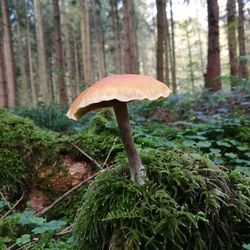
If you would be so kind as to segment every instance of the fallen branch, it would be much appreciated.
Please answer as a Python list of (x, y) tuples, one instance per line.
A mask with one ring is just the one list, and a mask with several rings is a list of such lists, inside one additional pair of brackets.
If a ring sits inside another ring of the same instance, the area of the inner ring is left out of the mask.
[(72, 233), (74, 224), (70, 224), (70, 225), (61, 231), (55, 234), (55, 237), (59, 237)]
[(117, 142), (117, 137), (116, 137), (113, 143), (107, 156), (103, 164), (102, 163), (102, 168), (105, 166), (111, 154), (111, 153), (113, 150), (115, 146), (116, 140)]
[(74, 144), (71, 144), (78, 150), (87, 158), (95, 165), (100, 169), (102, 169), (102, 166), (94, 159), (81, 149), (81, 148)]
[(24, 191), (20, 199), (6, 212), (0, 219), (0, 221), (1, 221), (11, 213), (21, 201), (23, 198), (25, 193)]
[[(75, 191), (86, 183), (93, 179), (97, 176), (98, 172), (96, 172), (96, 173), (89, 177), (72, 188), (70, 189), (61, 196), (58, 198), (51, 204), (47, 207), (43, 209), (34, 215), (37, 216), (38, 216), (38, 217), (44, 214), (52, 208), (62, 200), (66, 197), (73, 193)], [(109, 167), (110, 168), (113, 166)]]

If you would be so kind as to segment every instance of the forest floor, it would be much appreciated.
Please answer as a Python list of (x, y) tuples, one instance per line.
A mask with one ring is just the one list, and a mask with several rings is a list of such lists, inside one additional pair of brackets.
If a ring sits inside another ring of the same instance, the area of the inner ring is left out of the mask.
[[(126, 160), (114, 117), (113, 112), (108, 110), (95, 114), (88, 115), (77, 122), (70, 121), (65, 117), (66, 109), (56, 104), (48, 106), (30, 107), (19, 107), (10, 113), (0, 110), (0, 150), (1, 179), (0, 220), (0, 249), (4, 249), (8, 246), (14, 249), (74, 249), (75, 239), (72, 235), (72, 224), (75, 220), (77, 212), (81, 207), (83, 202), (93, 190), (85, 184), (63, 198), (50, 209), (46, 210), (52, 203), (87, 178), (94, 179), (99, 167), (107, 168), (120, 167), (126, 165)], [(172, 159), (176, 164), (173, 171), (168, 174), (182, 176), (182, 172), (176, 172), (179, 166), (188, 167), (187, 177), (190, 171), (201, 178), (210, 178), (210, 176), (204, 176), (196, 169), (189, 168), (196, 160), (199, 165), (203, 165), (213, 169), (212, 165), (220, 169), (218, 180), (225, 181), (223, 172), (241, 174), (236, 176), (230, 174), (226, 182), (239, 183), (244, 183), (246, 190), (241, 192), (249, 192), (250, 188), (249, 176), (250, 172), (250, 91), (246, 87), (229, 93), (201, 93), (194, 96), (189, 94), (170, 97), (162, 101), (130, 104), (131, 123), (134, 139), (151, 178), (159, 184), (151, 170), (150, 164), (161, 167), (165, 165), (165, 159)], [(187, 212), (190, 220), (182, 220), (189, 228), (199, 220), (208, 220), (201, 214), (195, 214), (189, 209), (181, 214), (179, 204), (171, 203), (174, 207), (173, 214), (178, 210), (178, 216), (182, 217)], [(162, 241), (170, 242), (172, 249), (180, 249), (168, 238), (161, 239), (159, 234), (155, 232), (157, 237), (142, 243), (152, 247)], [(243, 199), (244, 207), (241, 216), (243, 228), (250, 228), (243, 218), (249, 216), (250, 202), (248, 196), (248, 201)], [(119, 208), (115, 214), (106, 214), (101, 220), (111, 221), (123, 218), (129, 219), (127, 214), (118, 214)], [(113, 242), (115, 237), (121, 236), (125, 232), (115, 231), (109, 232), (112, 237), (106, 244)], [(176, 185), (182, 187), (183, 179), (181, 176), (175, 183), (164, 182), (166, 186)], [(239, 244), (249, 241), (237, 231)], [(125, 187), (117, 185), (121, 190), (129, 188), (136, 190), (137, 194), (141, 191), (129, 185)], [(177, 189), (173, 202), (183, 198)], [(184, 231), (173, 232), (176, 242)], [(207, 244), (202, 237), (195, 244)], [(36, 213), (42, 209), (46, 209), (38, 218)], [(98, 178), (104, 182), (102, 170)], [(131, 217), (135, 218), (139, 216), (136, 211)], [(136, 236), (130, 236), (133, 242), (136, 242)], [(143, 192), (139, 196), (149, 199)], [(126, 175), (126, 170), (122, 169), (122, 175)], [(217, 243), (217, 238), (213, 235), (213, 241)], [(180, 248), (184, 242), (177, 242)], [(90, 244), (86, 239), (82, 244)], [(97, 238), (108, 237), (93, 235)], [(92, 187), (96, 181), (90, 181)], [(168, 171), (174, 166), (167, 166)], [(190, 198), (194, 195), (190, 190)], [(203, 207), (199, 207), (199, 211), (203, 211)], [(226, 235), (231, 238), (236, 235)], [(250, 245), (244, 245), (248, 250)], [(161, 174), (166, 170), (160, 169)], [(190, 235), (189, 241), (194, 240)], [(120, 183), (117, 178), (114, 182)], [(106, 192), (115, 192), (110, 190)]]

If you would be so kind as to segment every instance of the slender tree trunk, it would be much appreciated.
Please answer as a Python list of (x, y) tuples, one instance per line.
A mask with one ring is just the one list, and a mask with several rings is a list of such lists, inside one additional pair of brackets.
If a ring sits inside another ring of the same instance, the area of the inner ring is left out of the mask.
[(7, 85), (6, 87), (5, 75), (4, 60), (2, 46), (2, 41), (0, 41), (0, 107), (4, 107), (7, 108), (8, 106)]
[(173, 94), (177, 94), (177, 90), (176, 73), (176, 63), (175, 46), (175, 37), (174, 24), (173, 15), (172, 0), (170, 0), (170, 12), (171, 30), (171, 38), (172, 56), (172, 64), (171, 73), (172, 77), (171, 78), (172, 80)]
[(21, 84), (19, 85), (18, 98), (20, 105), (25, 105), (29, 103), (28, 83), (29, 83), (28, 75), (26, 71), (27, 66), (25, 52), (26, 51), (23, 42), (25, 38), (24, 37), (22, 34), (20, 23), (18, 10), (19, 8), (17, 0), (14, 1), (16, 16), (16, 27), (18, 47), (18, 55), (20, 68), (21, 76)]
[(208, 53), (207, 70), (205, 83), (205, 87), (210, 89), (213, 91), (217, 91), (221, 89), (221, 81), (217, 78), (221, 75), (220, 56), (219, 35), (219, 9), (217, 0), (207, 0), (208, 16)]
[(51, 100), (51, 89), (48, 74), (48, 70), (46, 66), (46, 57), (44, 39), (44, 33), (43, 28), (42, 15), (40, 3), (40, 0), (34, 0), (34, 8), (36, 20), (36, 30), (37, 42), (38, 62), (38, 102), (40, 102), (48, 104)]
[(72, 85), (73, 77), (73, 64), (71, 60), (72, 56), (71, 55), (71, 49), (70, 45), (69, 34), (67, 18), (66, 8), (65, 4), (66, 0), (61, 0), (61, 24), (63, 36), (63, 45), (65, 58), (64, 63), (65, 78), (66, 86), (66, 90), (67, 96), (72, 98), (73, 84)]
[(199, 53), (200, 62), (201, 68), (201, 74), (203, 78), (205, 74), (204, 54), (203, 53), (203, 43), (201, 37), (201, 30), (200, 25), (198, 21), (199, 12), (199, 8), (197, 6), (196, 10), (196, 14), (197, 24), (199, 24), (196, 28), (198, 36)]
[[(238, 0), (238, 13), (239, 17), (238, 28), (238, 32), (239, 50), (239, 55), (242, 56), (246, 56), (246, 49), (245, 38), (244, 17), (244, 1), (242, 0)], [(239, 67), (239, 75), (243, 78), (248, 79), (248, 74), (247, 61), (245, 60), (240, 60)]]
[(7, 87), (8, 101), (8, 107), (15, 107), (16, 105), (16, 83), (15, 68), (15, 64), (13, 52), (12, 36), (11, 32), (11, 28), (9, 18), (8, 0), (1, 0), (2, 13), (3, 29), (3, 36), (4, 54), (4, 58), (6, 74)]
[(75, 76), (75, 80), (74, 91), (72, 93), (73, 96), (71, 97), (75, 98), (77, 95), (78, 92), (79, 94), (81, 90), (80, 87), (80, 75), (79, 66), (79, 62), (78, 51), (79, 53), (78, 47), (78, 43), (77, 38), (75, 33), (73, 34), (74, 44), (73, 42), (74, 46), (74, 63), (75, 69), (74, 67)]
[[(230, 72), (231, 76), (235, 76), (238, 75), (238, 64), (236, 59), (237, 51), (236, 32), (236, 21), (235, 17), (236, 7), (235, 0), (227, 0), (227, 14), (228, 42), (229, 52)], [(237, 81), (231, 81), (231, 84), (235, 83)], [(235, 87), (232, 84), (231, 88)]]
[(164, 67), (163, 58), (164, 38), (164, 1), (166, 0), (156, 0), (157, 10), (157, 48), (156, 63), (157, 79), (160, 81), (164, 82)]
[(163, 8), (164, 14), (164, 47), (165, 65), (165, 83), (168, 84), (169, 84), (170, 80), (169, 73), (169, 43), (170, 39), (169, 34), (169, 26), (167, 14), (166, 9), (166, 0), (164, 0), (164, 4)]
[(124, 22), (125, 42), (125, 72), (128, 73), (134, 74), (138, 73), (137, 68), (136, 58), (135, 43), (135, 35), (133, 23), (132, 4), (132, 0), (123, 0), (124, 16)]
[(96, 44), (96, 52), (98, 71), (98, 79), (100, 79), (104, 77), (105, 75), (105, 64), (104, 59), (103, 42), (103, 38), (101, 29), (100, 24), (100, 20), (99, 15), (100, 17), (100, 12), (96, 7), (96, 0), (93, 0), (93, 18), (95, 34)]
[(65, 83), (64, 76), (65, 75), (64, 66), (63, 53), (61, 35), (60, 16), (60, 12), (59, 7), (58, 0), (53, 0), (53, 10), (54, 24), (55, 42), (56, 60), (57, 72), (56, 81), (57, 87), (59, 90), (59, 100), (60, 104), (62, 104), (66, 105), (67, 103), (67, 96)]
[(82, 41), (83, 59), (84, 79), (85, 84), (89, 85), (92, 84), (93, 80), (92, 72), (91, 67), (92, 67), (91, 56), (90, 41), (89, 22), (89, 13), (87, 0), (81, 0), (81, 31)]
[(114, 38), (113, 43), (114, 41), (114, 55), (115, 71), (117, 74), (122, 73), (122, 62), (121, 57), (122, 59), (121, 52), (121, 47), (120, 36), (119, 21), (119, 17), (117, 7), (117, 1), (115, 0), (110, 0), (111, 13), (112, 23), (112, 29)]
[(190, 78), (192, 91), (193, 93), (195, 92), (194, 81), (194, 77), (193, 60), (192, 51), (190, 37), (190, 32), (188, 28), (189, 20), (185, 21), (186, 38), (187, 43), (188, 57), (188, 65)]
[(34, 72), (33, 65), (32, 54), (30, 34), (30, 27), (28, 15), (27, 2), (25, 2), (25, 14), (26, 20), (25, 18), (26, 24), (26, 32), (27, 44), (28, 62), (28, 67), (30, 84), (31, 92), (31, 97), (33, 106), (37, 106), (37, 97), (35, 85), (34, 80)]

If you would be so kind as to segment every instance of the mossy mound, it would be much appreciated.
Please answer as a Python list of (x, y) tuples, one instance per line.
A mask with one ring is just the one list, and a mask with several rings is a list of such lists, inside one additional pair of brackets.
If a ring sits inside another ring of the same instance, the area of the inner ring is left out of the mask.
[(116, 169), (102, 171), (91, 184), (84, 196), (84, 202), (73, 232), (77, 241), (76, 249), (167, 249), (171, 250), (180, 249), (242, 249), (242, 244), (250, 241), (250, 180), (236, 173), (222, 170), (216, 166), (208, 159), (186, 154), (180, 151), (163, 149), (159, 150), (155, 149), (142, 153), (142, 160), (147, 169), (148, 179), (144, 186), (139, 186), (128, 180), (127, 172), (123, 166), (124, 157), (117, 157)]
[[(41, 129), (35, 125), (30, 119), (23, 118), (0, 109), (0, 165), (1, 169), (0, 174), (0, 191), (6, 195), (9, 201), (14, 200), (24, 192), (27, 194), (27, 189), (31, 188), (32, 182), (38, 186), (40, 180), (37, 175), (38, 172), (49, 172), (46, 176), (52, 178), (54, 174), (64, 170), (64, 166), (62, 163), (61, 158), (65, 155), (70, 154), (73, 158), (80, 154), (72, 146), (74, 138), (67, 136), (62, 136), (59, 134), (51, 133), (50, 131)], [(44, 183), (46, 187), (46, 180)]]

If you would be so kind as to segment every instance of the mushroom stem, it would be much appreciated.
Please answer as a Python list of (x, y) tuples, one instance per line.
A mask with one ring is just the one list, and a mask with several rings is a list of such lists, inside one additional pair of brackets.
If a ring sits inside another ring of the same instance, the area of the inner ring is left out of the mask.
[(125, 102), (115, 101), (113, 105), (114, 110), (116, 115), (118, 125), (120, 130), (122, 141), (128, 157), (129, 164), (131, 176), (131, 180), (134, 182), (138, 183), (139, 185), (143, 185), (146, 174), (139, 155), (137, 151), (132, 137), (131, 130), (129, 122), (129, 116), (128, 112), (127, 105)]

